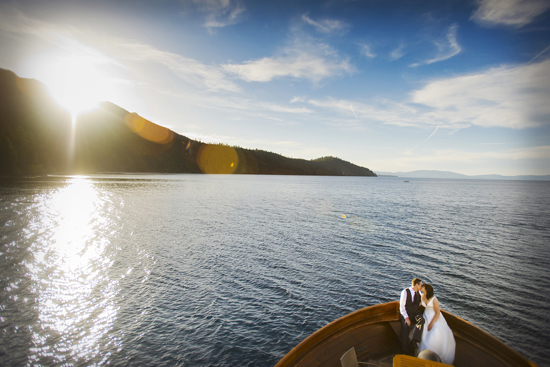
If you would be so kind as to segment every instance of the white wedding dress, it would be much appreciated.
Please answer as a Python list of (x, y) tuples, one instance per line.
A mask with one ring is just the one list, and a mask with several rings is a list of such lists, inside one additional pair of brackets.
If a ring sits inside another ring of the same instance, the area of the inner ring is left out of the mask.
[(426, 349), (437, 353), (443, 363), (450, 364), (454, 363), (456, 343), (452, 331), (449, 327), (442, 313), (440, 313), (439, 317), (429, 332), (428, 330), (428, 326), (435, 315), (435, 310), (433, 304), (435, 297), (432, 297), (426, 305), (422, 299), (422, 304), (425, 308), (424, 313), (425, 322), (422, 334), (422, 339), (419, 348), (419, 352)]

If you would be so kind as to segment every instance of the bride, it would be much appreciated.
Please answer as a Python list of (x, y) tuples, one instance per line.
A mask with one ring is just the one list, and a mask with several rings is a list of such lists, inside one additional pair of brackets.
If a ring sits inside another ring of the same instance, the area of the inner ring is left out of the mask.
[(453, 334), (440, 310), (438, 298), (434, 297), (433, 287), (430, 284), (424, 283), (421, 289), (422, 295), (422, 304), (425, 308), (424, 315), (425, 322), (422, 334), (422, 339), (419, 348), (419, 352), (426, 349), (437, 353), (443, 363), (450, 364), (454, 363), (456, 343)]

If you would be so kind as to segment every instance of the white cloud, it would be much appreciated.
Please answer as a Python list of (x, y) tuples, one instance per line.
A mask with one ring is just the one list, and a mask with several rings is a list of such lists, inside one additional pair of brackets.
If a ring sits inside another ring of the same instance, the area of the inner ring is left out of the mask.
[(351, 103), (350, 104), (350, 108), (354, 115), (357, 121), (358, 120), (359, 120), (356, 113), (355, 112)]
[[(0, 12), (0, 30), (14, 34), (46, 41), (60, 51), (80, 54), (92, 62), (99, 64), (113, 64), (123, 68), (130, 60), (139, 71), (147, 62), (163, 66), (169, 69), (179, 77), (197, 88), (212, 91), (239, 91), (238, 86), (227, 79), (223, 69), (217, 66), (209, 66), (192, 59), (177, 54), (162, 50), (150, 45), (117, 38), (101, 36), (101, 34), (92, 34), (66, 26), (44, 22), (31, 18), (16, 10), (12, 10), (8, 12)], [(143, 77), (133, 83), (143, 84)], [(101, 50), (93, 47), (93, 45), (99, 45)], [(82, 42), (83, 38), (89, 42)]]
[(362, 44), (364, 45), (360, 45), (360, 50), (361, 54), (371, 59), (376, 57), (377, 55), (372, 51), (370, 46), (366, 44)]
[(299, 118), (314, 113), (314, 111), (306, 107), (297, 107), (294, 105), (288, 105), (275, 103), (259, 99), (242, 97), (240, 94), (232, 95), (199, 94), (182, 92), (170, 95), (194, 106), (198, 106), (201, 108), (210, 110), (215, 109), (223, 113), (224, 118), (229, 119), (233, 118), (238, 119), (248, 119), (254, 121), (266, 119), (274, 120), (284, 124), (292, 123), (293, 119), (297, 117)]
[(426, 65), (431, 64), (437, 62), (446, 60), (460, 53), (462, 49), (458, 44), (456, 39), (458, 26), (454, 23), (449, 29), (445, 40), (435, 41), (434, 43), (438, 49), (437, 55), (433, 58), (422, 62), (416, 63), (409, 65), (412, 67), (416, 67), (422, 65)]
[(290, 101), (290, 103), (303, 102), (307, 101), (306, 100), (306, 97), (300, 96), (294, 96)]
[(214, 28), (220, 28), (236, 24), (242, 20), (242, 16), (246, 8), (239, 2), (233, 2), (230, 0), (192, 0), (197, 5), (199, 10), (207, 13), (205, 20), (204, 27), (208, 28), (210, 31)]
[(278, 104), (270, 103), (262, 103), (261, 102), (260, 107), (264, 108), (264, 109), (276, 112), (280, 112), (296, 114), (308, 114), (314, 112), (308, 108), (302, 107), (297, 108), (282, 106)]
[(423, 114), (422, 119), (435, 123), (440, 122), (447, 125), (470, 124), (487, 127), (503, 127), (516, 129), (540, 126), (550, 124), (550, 60), (538, 63), (512, 67), (504, 67), (494, 68), (482, 73), (455, 77), (432, 82), (412, 94), (412, 101), (432, 108), (431, 112)]
[(439, 128), (439, 124), (432, 133), (422, 142), (413, 148), (412, 149), (411, 151), (417, 148), (421, 145), (428, 141), (431, 137), (435, 135), (435, 134), (438, 130)]
[(550, 8), (550, 1), (546, 0), (478, 0), (479, 7), (472, 16), (471, 19), (477, 23), (485, 26), (504, 25), (519, 28), (533, 21), (535, 17), (543, 13)]
[(512, 67), (506, 66), (490, 69), (484, 72), (431, 81), (424, 87), (411, 93), (411, 100), (403, 102), (380, 100), (367, 103), (349, 100), (325, 99), (308, 99), (308, 103), (320, 109), (330, 111), (343, 118), (351, 117), (350, 103), (358, 119), (366, 124), (376, 122), (400, 126), (437, 127), (447, 129), (460, 129), (475, 125), (485, 127), (500, 127), (518, 129), (550, 125), (550, 60), (542, 62)]
[(544, 49), (544, 50), (540, 52), (530, 60), (530, 63), (534, 62), (536, 60), (546, 53), (549, 49), (550, 51), (550, 46), (549, 46)]
[[(359, 120), (367, 122), (378, 122), (395, 125), (406, 126), (416, 126), (422, 124), (418, 122), (417, 115), (417, 111), (403, 103), (398, 103), (386, 100), (377, 101), (372, 104), (362, 103), (357, 101), (341, 100), (329, 98), (321, 100), (310, 99), (306, 102), (321, 109), (334, 111), (333, 112), (346, 118), (353, 117), (354, 121)], [(349, 108), (353, 104), (353, 110)]]
[(400, 44), (399, 46), (390, 53), (390, 56), (391, 60), (395, 60), (399, 59), (405, 55), (404, 48), (405, 47), (404, 44)]
[(208, 28), (219, 28), (224, 27), (238, 23), (240, 20), (240, 15), (245, 11), (244, 7), (238, 6), (230, 10), (220, 16), (220, 15), (211, 14), (206, 20), (204, 26)]
[(17, 9), (4, 6), (0, 6), (0, 32), (15, 35), (19, 37), (21, 36), (43, 41), (54, 47), (59, 51), (88, 59), (89, 63), (100, 64), (114, 64), (121, 66), (117, 61), (98, 50), (82, 42), (78, 41), (74, 35), (81, 35), (81, 32), (72, 27), (62, 26), (45, 22), (29, 17)]
[(352, 73), (355, 69), (346, 59), (342, 58), (329, 46), (325, 44), (314, 44), (297, 42), (296, 44), (283, 50), (280, 56), (271, 57), (267, 57), (257, 60), (252, 60), (239, 64), (226, 64), (221, 66), (227, 71), (235, 74), (242, 79), (246, 81), (268, 82), (276, 78), (285, 77), (290, 77), (310, 80), (314, 82), (318, 82), (323, 79), (344, 73)]
[(228, 80), (220, 67), (206, 65), (193, 59), (169, 52), (160, 50), (151, 45), (143, 44), (121, 40), (112, 40), (112, 52), (116, 52), (119, 57), (128, 60), (134, 60), (138, 62), (153, 62), (165, 66), (182, 79), (194, 86), (203, 89), (211, 91), (218, 91), (222, 90), (229, 91), (239, 91), (238, 86)]
[(302, 15), (302, 20), (306, 23), (314, 27), (318, 31), (324, 33), (332, 33), (338, 31), (345, 31), (349, 28), (347, 24), (338, 20), (326, 19), (315, 21), (306, 14)]

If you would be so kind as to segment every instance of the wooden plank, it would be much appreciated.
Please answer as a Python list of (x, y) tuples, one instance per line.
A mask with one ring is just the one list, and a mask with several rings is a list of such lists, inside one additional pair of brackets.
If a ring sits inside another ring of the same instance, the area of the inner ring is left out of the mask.
[(371, 355), (378, 354), (382, 351), (391, 348), (395, 342), (395, 337), (393, 331), (386, 322), (377, 324), (365, 325), (347, 332), (335, 338), (329, 343), (322, 344), (319, 349), (323, 351), (323, 357), (324, 355), (327, 363), (323, 362), (318, 357), (319, 366), (329, 366), (333, 365), (333, 361), (339, 362), (340, 356), (351, 347), (355, 347), (358, 357), (363, 359), (367, 358)]
[(457, 345), (456, 349), (454, 365), (458, 367), (482, 367), (486, 366), (503, 367), (508, 367), (515, 366), (503, 362), (496, 358), (492, 355), (482, 350), (460, 338), (456, 338)]
[(382, 324), (367, 325), (357, 328), (334, 339), (329, 343), (325, 343), (321, 345), (300, 362), (300, 365), (307, 366), (314, 366), (329, 367), (340, 364), (340, 359), (343, 354), (353, 346), (356, 350), (359, 359), (366, 360), (372, 356), (393, 348), (400, 343), (388, 323), (380, 323)]
[(276, 367), (283, 367), (300, 366), (301, 360), (305, 360), (312, 351), (316, 349), (316, 346), (328, 342), (333, 339), (355, 327), (362, 324), (371, 324), (398, 320), (398, 302), (391, 302), (365, 308), (354, 312), (340, 318), (320, 329), (301, 342), (279, 361)]

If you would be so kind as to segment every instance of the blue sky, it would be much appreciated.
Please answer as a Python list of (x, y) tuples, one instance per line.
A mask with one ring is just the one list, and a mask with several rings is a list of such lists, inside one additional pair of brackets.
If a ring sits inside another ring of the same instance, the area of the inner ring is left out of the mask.
[(446, 170), (466, 174), (539, 175), (550, 174), (550, 0), (402, 1), (367, 0), (287, 1), (181, 0), (101, 1), (13, 0), (0, 2), (0, 67), (44, 82), (57, 102), (76, 114), (105, 99), (186, 136), (206, 142), (217, 142), (279, 153), (289, 157), (309, 159), (332, 155), (376, 171)]

